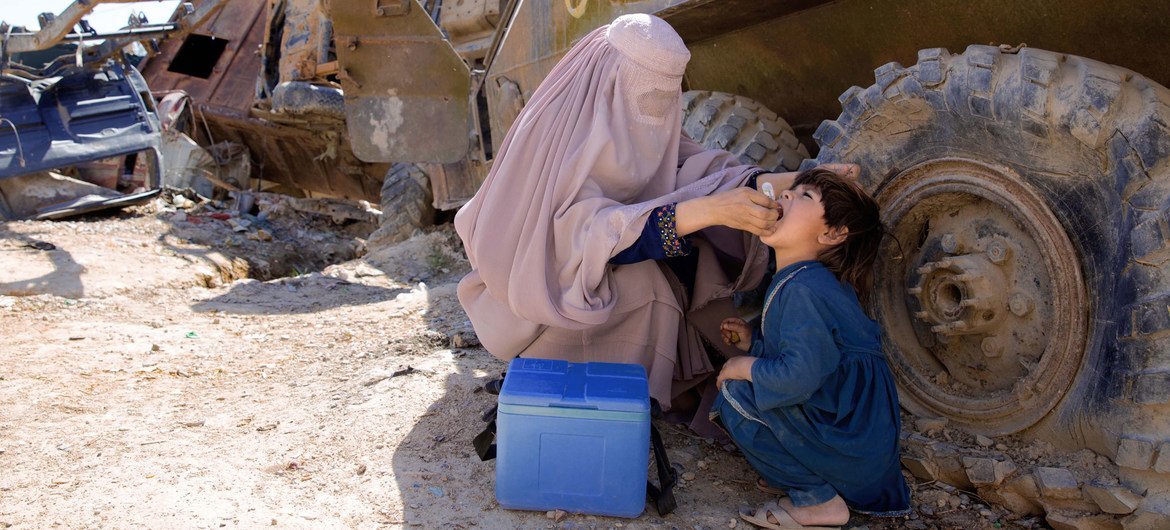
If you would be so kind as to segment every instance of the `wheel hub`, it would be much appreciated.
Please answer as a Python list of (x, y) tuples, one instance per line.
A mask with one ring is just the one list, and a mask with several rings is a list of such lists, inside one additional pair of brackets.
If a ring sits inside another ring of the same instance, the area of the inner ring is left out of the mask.
[(1037, 194), (1010, 170), (967, 160), (948, 159), (927, 162), (896, 176), (878, 195), (885, 223), (890, 226), (898, 243), (886, 242), (885, 253), (902, 259), (879, 259), (877, 274), (880, 285), (876, 297), (878, 316), (886, 330), (892, 368), (910, 407), (920, 413), (945, 416), (978, 432), (1001, 434), (1018, 431), (1035, 423), (1057, 403), (1072, 382), (1083, 355), (1087, 333), (1086, 296), (1075, 251), (1060, 224)]

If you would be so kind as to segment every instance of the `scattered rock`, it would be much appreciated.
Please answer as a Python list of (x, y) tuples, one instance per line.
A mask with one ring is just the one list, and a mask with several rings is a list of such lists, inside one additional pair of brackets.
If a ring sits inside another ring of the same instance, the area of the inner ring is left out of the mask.
[(1142, 497), (1123, 486), (1117, 485), (1106, 485), (1094, 482), (1086, 485), (1085, 490), (1093, 501), (1106, 513), (1115, 514), (1128, 514), (1133, 512), (1142, 501)]
[(204, 425), (205, 421), (201, 419), (197, 419), (199, 420), (194, 420), (182, 422), (181, 425), (184, 427), (192, 428), (196, 427), (200, 427)]
[(453, 334), (451, 338), (451, 343), (454, 348), (466, 348), (475, 347), (480, 345), (478, 338), (474, 332), (470, 331), (464, 331)]
[(691, 481), (695, 480), (696, 476), (693, 472), (686, 472), (682, 474), (682, 476), (683, 480), (690, 481)]
[(1051, 512), (1046, 515), (1046, 520), (1054, 530), (1114, 530), (1120, 528), (1118, 522), (1111, 516), (1103, 514), (1094, 514), (1072, 513)]
[(1153, 462), (1155, 447), (1153, 443), (1143, 440), (1131, 438), (1122, 438), (1119, 443), (1115, 460), (1119, 466), (1143, 470), (1148, 469), (1152, 466)]
[(555, 522), (559, 522), (566, 517), (567, 512), (558, 509), (556, 510), (551, 510), (546, 513), (546, 517), (553, 520)]
[(364, 475), (367, 470), (367, 466), (365, 464), (361, 464), (357, 467), (356, 472), (356, 474), (360, 476), (360, 475)]
[(1016, 465), (1010, 460), (999, 461), (991, 458), (964, 457), (963, 462), (968, 479), (977, 487), (984, 486), (997, 486), (1016, 471)]
[(1077, 499), (1081, 497), (1077, 479), (1068, 469), (1047, 467), (1037, 467), (1034, 472), (1036, 482), (1042, 496), (1055, 499)]
[(948, 424), (948, 418), (920, 418), (915, 421), (915, 426), (918, 431), (929, 434), (942, 431), (942, 429)]
[(727, 527), (732, 529), (737, 527), (738, 525), (738, 519), (733, 518), (729, 520)]
[(986, 436), (980, 435), (976, 435), (975, 440), (978, 445), (985, 448), (990, 447), (994, 444), (994, 441), (990, 438)]
[(269, 431), (275, 429), (279, 423), (268, 423), (263, 425), (256, 427), (256, 431), (261, 432)]

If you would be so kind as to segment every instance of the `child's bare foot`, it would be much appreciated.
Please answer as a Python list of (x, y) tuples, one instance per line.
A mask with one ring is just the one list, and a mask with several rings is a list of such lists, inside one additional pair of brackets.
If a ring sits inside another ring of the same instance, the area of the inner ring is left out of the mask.
[[(791, 516), (793, 520), (804, 526), (817, 525), (843, 525), (849, 521), (849, 510), (842, 498), (838, 495), (824, 503), (812, 506), (796, 507), (788, 496), (778, 499), (778, 505)], [(769, 513), (769, 522), (779, 523), (773, 520), (773, 517)]]

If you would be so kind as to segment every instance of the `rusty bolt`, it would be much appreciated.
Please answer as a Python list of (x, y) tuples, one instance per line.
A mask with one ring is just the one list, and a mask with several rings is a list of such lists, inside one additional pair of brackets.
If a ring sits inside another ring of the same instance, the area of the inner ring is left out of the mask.
[(993, 358), (999, 357), (1002, 355), (1004, 348), (992, 337), (985, 337), (981, 343), (981, 348), (986, 357)]
[(1002, 264), (1009, 258), (1009, 252), (1007, 247), (1002, 241), (991, 241), (986, 248), (986, 254), (989, 260), (996, 264)]
[(958, 246), (956, 237), (952, 234), (946, 234), (941, 237), (940, 245), (943, 251), (952, 254), (956, 252)]
[(1034, 304), (1029, 297), (1021, 293), (1014, 293), (1009, 300), (1009, 308), (1011, 312), (1017, 316), (1022, 317), (1031, 312), (1034, 308)]

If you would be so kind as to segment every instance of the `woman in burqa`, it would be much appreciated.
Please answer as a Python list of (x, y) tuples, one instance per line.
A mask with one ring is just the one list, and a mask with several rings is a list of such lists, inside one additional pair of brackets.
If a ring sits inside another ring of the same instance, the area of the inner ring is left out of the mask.
[[(752, 180), (772, 178), (784, 190), (792, 175), (763, 174), (758, 168), (739, 164), (727, 151), (705, 149), (681, 134), (681, 80), (690, 55), (680, 37), (665, 21), (650, 15), (625, 15), (587, 35), (568, 52), (539, 86), (508, 132), (485, 183), (454, 218), (473, 270), (459, 283), (458, 296), (482, 344), (495, 357), (507, 361), (517, 356), (587, 362), (639, 363), (647, 370), (651, 395), (666, 410), (682, 407), (682, 396), (717, 372), (705, 347), (723, 350), (718, 328), (721, 319), (734, 313), (730, 298), (733, 292), (753, 290), (765, 276), (768, 251), (753, 234), (768, 233), (778, 217), (775, 202), (754, 189)], [(701, 403), (692, 427), (706, 436), (715, 434), (705, 419), (710, 403)]]

